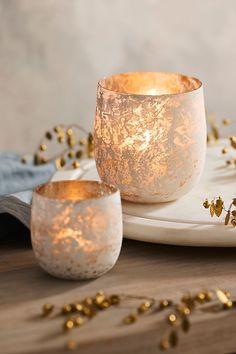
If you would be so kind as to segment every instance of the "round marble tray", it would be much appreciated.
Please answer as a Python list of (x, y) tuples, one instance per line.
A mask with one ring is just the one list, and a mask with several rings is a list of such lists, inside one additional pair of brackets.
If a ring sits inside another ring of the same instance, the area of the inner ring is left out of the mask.
[[(232, 166), (225, 166), (225, 156), (222, 156), (221, 151), (226, 142), (222, 140), (217, 145), (208, 148), (204, 173), (198, 185), (188, 194), (177, 201), (159, 204), (146, 205), (127, 202), (122, 202), (123, 209), (124, 231), (124, 236), (127, 238), (149, 242), (178, 245), (195, 246), (208, 246), (231, 247), (236, 246), (236, 230), (231, 225), (224, 227), (224, 216), (211, 218), (209, 214), (209, 210), (203, 208), (202, 204), (205, 198), (211, 199), (220, 195), (225, 201), (227, 206), (236, 192), (236, 169)], [(94, 165), (86, 170), (81, 177), (84, 179), (99, 179)]]

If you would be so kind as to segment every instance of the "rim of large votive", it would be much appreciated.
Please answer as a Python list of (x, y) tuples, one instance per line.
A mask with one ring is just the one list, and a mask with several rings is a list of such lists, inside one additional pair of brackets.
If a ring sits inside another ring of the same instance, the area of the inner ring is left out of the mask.
[[(98, 87), (105, 91), (122, 95), (131, 96), (129, 95), (135, 96), (152, 97), (171, 96), (182, 95), (190, 93), (198, 90), (202, 87), (202, 83), (198, 78), (180, 73), (172, 72), (166, 72), (145, 71), (141, 72), (130, 72), (120, 73), (104, 77), (98, 81)], [(104, 81), (110, 79), (121, 76), (130, 75), (146, 75), (144, 74), (149, 75), (154, 75), (158, 74), (171, 75), (169, 76), (175, 75), (191, 80), (195, 81), (198, 85), (197, 87), (192, 89), (181, 92), (173, 93), (150, 94), (147, 94), (131, 92), (116, 91), (108, 88), (104, 86)]]
[[(33, 194), (35, 194), (41, 197), (49, 200), (53, 200), (57, 202), (62, 202), (64, 201), (80, 203), (93, 200), (104, 199), (109, 197), (117, 193), (119, 193), (119, 189), (116, 187), (114, 185), (99, 181), (87, 180), (65, 180), (63, 181), (52, 181), (38, 186), (33, 190)], [(55, 193), (52, 189), (57, 186), (64, 188), (67, 186), (71, 186), (79, 188), (79, 186), (86, 187), (86, 183), (88, 185), (95, 185), (103, 188), (103, 194), (96, 193), (98, 194), (96, 196), (80, 199), (79, 196), (77, 198), (65, 197), (57, 197)], [(46, 192), (45, 189), (49, 190), (49, 193)], [(105, 192), (104, 189), (108, 189)], [(50, 195), (51, 192), (53, 195)], [(51, 191), (50, 190), (51, 186)]]

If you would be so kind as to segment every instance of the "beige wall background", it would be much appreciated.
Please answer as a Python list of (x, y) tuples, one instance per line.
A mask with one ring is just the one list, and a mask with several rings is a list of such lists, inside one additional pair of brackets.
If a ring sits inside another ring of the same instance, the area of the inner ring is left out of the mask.
[(20, 152), (30, 152), (35, 148), (40, 137), (45, 130), (58, 123), (79, 123), (91, 130), (95, 107), (96, 85), (99, 78), (113, 73), (129, 71), (176, 71), (199, 77), (204, 82), (206, 104), (209, 110), (215, 112), (218, 117), (229, 117), (235, 120), (236, 44), (236, 0), (70, 0), (0, 0), (0, 150), (16, 150)]

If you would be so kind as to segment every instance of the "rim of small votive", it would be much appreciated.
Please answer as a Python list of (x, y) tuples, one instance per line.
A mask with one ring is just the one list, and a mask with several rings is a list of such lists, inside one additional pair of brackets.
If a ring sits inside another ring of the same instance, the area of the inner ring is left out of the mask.
[[(103, 90), (121, 95), (131, 96), (155, 97), (168, 96), (174, 96), (187, 94), (192, 92), (197, 91), (203, 87), (202, 83), (198, 78), (180, 73), (174, 72), (167, 72), (145, 71), (141, 71), (139, 72), (129, 72), (119, 73), (112, 75), (103, 77), (103, 78), (98, 81), (98, 87), (99, 87)], [(103, 84), (104, 81), (113, 77), (124, 75), (132, 75), (135, 74), (161, 74), (172, 75), (176, 75), (190, 79), (195, 81), (198, 83), (198, 87), (190, 90), (187, 90), (183, 92), (172, 93), (152, 94), (145, 94), (130, 92), (115, 91), (110, 89), (106, 88)]]
[[(69, 202), (78, 203), (82, 203), (88, 201), (103, 199), (105, 199), (117, 193), (120, 193), (119, 189), (113, 185), (104, 182), (93, 180), (64, 180), (60, 181), (52, 181), (42, 184), (38, 186), (33, 190), (33, 194), (37, 194), (36, 195), (46, 199), (55, 201), (60, 202), (66, 201)], [(86, 183), (100, 185), (100, 186), (104, 186), (108, 188), (110, 192), (105, 193), (102, 195), (98, 195), (95, 197), (87, 198), (83, 199), (75, 198), (59, 198), (42, 193), (42, 189), (51, 185), (56, 185), (54, 184), (60, 185), (71, 184), (75, 185), (77, 184), (78, 186)]]

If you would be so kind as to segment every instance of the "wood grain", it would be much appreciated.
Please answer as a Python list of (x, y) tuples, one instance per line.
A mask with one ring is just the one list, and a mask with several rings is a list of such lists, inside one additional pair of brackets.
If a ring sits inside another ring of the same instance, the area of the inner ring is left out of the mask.
[[(236, 295), (236, 249), (190, 248), (154, 245), (133, 241), (124, 241), (121, 255), (115, 267), (104, 276), (96, 280), (83, 282), (65, 281), (54, 278), (43, 272), (36, 263), (30, 245), (26, 238), (19, 239), (17, 234), (14, 240), (0, 241), (0, 309), (1, 313), (0, 336), (0, 354), (33, 354), (66, 353), (65, 344), (66, 340), (70, 338), (76, 339), (79, 343), (78, 348), (75, 352), (80, 354), (159, 353), (158, 344), (166, 329), (165, 314), (147, 316), (133, 325), (127, 326), (121, 324), (121, 319), (133, 309), (133, 303), (129, 303), (119, 309), (113, 309), (103, 312), (85, 326), (68, 334), (62, 334), (61, 327), (61, 318), (47, 319), (40, 319), (39, 315), (42, 304), (49, 302), (59, 305), (94, 294), (97, 290), (102, 289), (106, 290), (110, 293), (124, 293), (142, 295), (150, 295), (160, 298), (170, 297), (176, 299), (185, 291), (189, 289), (193, 291), (208, 288), (223, 287), (229, 289)], [(236, 352), (235, 328), (236, 324), (235, 311), (225, 311), (217, 314), (197, 313), (192, 316), (192, 326), (189, 334), (181, 334), (179, 346), (169, 353), (202, 353), (213, 354)]]

